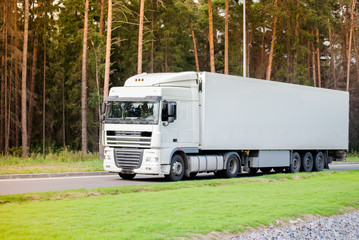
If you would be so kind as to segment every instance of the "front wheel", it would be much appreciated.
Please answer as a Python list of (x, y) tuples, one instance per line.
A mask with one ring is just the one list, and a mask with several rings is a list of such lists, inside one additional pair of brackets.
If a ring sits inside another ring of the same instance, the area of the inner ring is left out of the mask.
[(240, 162), (238, 158), (235, 154), (232, 154), (228, 156), (228, 159), (226, 164), (226, 168), (223, 173), (224, 173), (224, 177), (229, 178), (236, 177), (238, 174), (240, 167)]
[(165, 177), (167, 180), (174, 181), (179, 181), (183, 178), (185, 169), (184, 161), (182, 156), (177, 154), (175, 154), (172, 158), (171, 164), (170, 171), (169, 175), (165, 175)]
[(127, 180), (131, 180), (137, 175), (135, 174), (131, 174), (119, 173), (119, 175), (122, 179)]

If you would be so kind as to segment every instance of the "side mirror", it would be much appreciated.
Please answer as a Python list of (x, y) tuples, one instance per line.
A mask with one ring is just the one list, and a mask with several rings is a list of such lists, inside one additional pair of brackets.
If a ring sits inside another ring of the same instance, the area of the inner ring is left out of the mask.
[(100, 122), (103, 122), (105, 119), (105, 115), (103, 114), (101, 115), (100, 116)]
[(102, 115), (105, 114), (106, 108), (106, 103), (104, 102), (102, 102), (101, 107), (101, 113)]
[(172, 123), (175, 121), (176, 117), (176, 102), (169, 102), (165, 101), (163, 102), (162, 111), (162, 121), (164, 122), (163, 125), (166, 126), (170, 123)]
[(170, 117), (174, 117), (175, 115), (175, 103), (171, 102), (169, 102), (168, 105), (167, 110), (168, 108), (168, 116)]
[(174, 117), (168, 117), (168, 123), (173, 123), (175, 119)]

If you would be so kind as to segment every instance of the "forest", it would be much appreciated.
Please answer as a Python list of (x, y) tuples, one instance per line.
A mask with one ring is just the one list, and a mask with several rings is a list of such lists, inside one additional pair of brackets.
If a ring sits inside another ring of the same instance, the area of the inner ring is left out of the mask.
[[(347, 91), (350, 93), (350, 110), (349, 151), (359, 151), (359, 14), (356, 8), (357, 0), (246, 0), (245, 5), (246, 16), (245, 45), (243, 39), (243, 0), (48, 0), (0, 0), (0, 54), (1, 60), (0, 77), (1, 81), (0, 124), (0, 154), (6, 155), (20, 152), (24, 158), (30, 153), (45, 153), (54, 149), (68, 149), (85, 153), (99, 151), (100, 133), (100, 105), (112, 86), (122, 86), (127, 78), (138, 73), (193, 71), (206, 71), (243, 76), (244, 68), (248, 77)], [(242, 67), (244, 46), (246, 51), (246, 68)], [(314, 118), (321, 116), (296, 116)]]

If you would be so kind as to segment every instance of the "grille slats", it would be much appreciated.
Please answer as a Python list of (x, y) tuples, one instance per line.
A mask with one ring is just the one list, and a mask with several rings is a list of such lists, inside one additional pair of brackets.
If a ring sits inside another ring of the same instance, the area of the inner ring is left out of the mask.
[(116, 166), (120, 168), (129, 169), (135, 169), (140, 167), (142, 162), (143, 150), (141, 149), (131, 150), (133, 149), (115, 149), (114, 152), (114, 157)]
[(150, 132), (144, 132), (122, 131), (107, 131), (106, 142), (107, 140), (107, 145), (117, 147), (123, 147), (144, 148), (150, 148), (151, 146), (151, 139), (152, 133)]

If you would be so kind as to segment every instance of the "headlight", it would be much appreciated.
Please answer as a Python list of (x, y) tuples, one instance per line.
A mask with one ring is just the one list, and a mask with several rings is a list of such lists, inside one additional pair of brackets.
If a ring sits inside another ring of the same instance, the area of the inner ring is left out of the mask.
[(110, 150), (105, 150), (104, 153), (104, 160), (109, 160), (112, 158), (110, 158), (112, 151)]
[(146, 160), (146, 162), (158, 162), (159, 160), (159, 158), (157, 157), (147, 157)]

